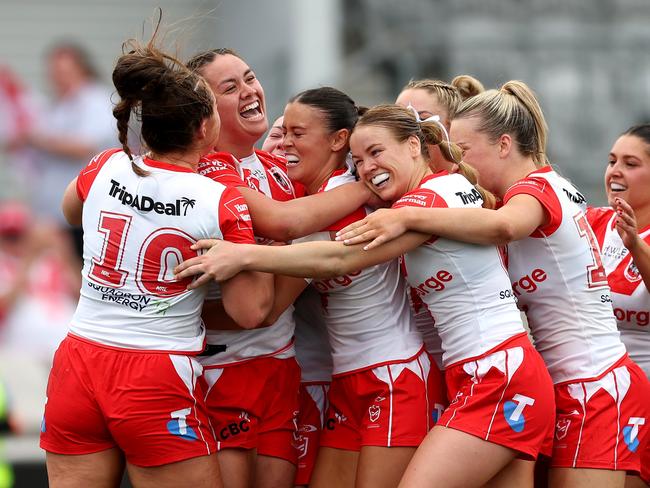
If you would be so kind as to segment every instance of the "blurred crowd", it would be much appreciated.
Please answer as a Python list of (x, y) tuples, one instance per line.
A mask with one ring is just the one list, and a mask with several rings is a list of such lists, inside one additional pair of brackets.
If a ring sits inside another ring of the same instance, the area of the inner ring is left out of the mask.
[[(61, 197), (67, 185), (94, 154), (118, 143), (112, 114), (111, 91), (100, 80), (88, 53), (79, 45), (67, 41), (51, 46), (44, 58), (49, 94), (32, 93), (8, 66), (0, 65), (0, 431), (31, 434), (38, 432), (47, 378), (53, 354), (67, 330), (67, 325), (76, 305), (80, 284), (81, 254), (81, 231), (65, 224), (60, 209)], [(0, 487), (4, 477), (0, 462)]]

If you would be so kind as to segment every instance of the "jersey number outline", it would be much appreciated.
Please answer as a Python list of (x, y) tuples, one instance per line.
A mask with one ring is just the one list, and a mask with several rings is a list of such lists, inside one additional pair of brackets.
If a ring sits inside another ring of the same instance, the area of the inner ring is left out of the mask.
[(91, 266), (88, 277), (100, 284), (118, 288), (123, 287), (130, 272), (120, 268), (124, 252), (126, 240), (132, 219), (131, 216), (109, 212), (101, 211), (98, 226), (98, 232), (104, 236), (102, 252), (99, 259), (93, 257)]
[(583, 212), (579, 212), (574, 218), (580, 237), (587, 239), (590, 249), (592, 257), (592, 264), (587, 266), (587, 279), (589, 288), (594, 288), (604, 286), (608, 284), (607, 278), (602, 261), (598, 245), (595, 236), (586, 216)]
[[(142, 293), (164, 298), (179, 295), (187, 290), (187, 285), (192, 281), (191, 277), (179, 281), (174, 279), (173, 269), (179, 263), (198, 254), (189, 247), (196, 242), (194, 238), (180, 229), (166, 227), (157, 229), (146, 237), (139, 250), (136, 268), (135, 282)], [(102, 285), (120, 288), (124, 286), (129, 273), (126, 269), (121, 268), (128, 235), (132, 220), (132, 216), (110, 212), (100, 211), (98, 232), (104, 236), (103, 246), (100, 259), (93, 258), (88, 278)]]

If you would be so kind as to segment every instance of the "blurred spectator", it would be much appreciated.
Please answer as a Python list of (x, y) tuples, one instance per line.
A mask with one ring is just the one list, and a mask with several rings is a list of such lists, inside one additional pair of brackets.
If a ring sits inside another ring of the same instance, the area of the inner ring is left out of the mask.
[(28, 197), (29, 182), (33, 180), (33, 155), (22, 143), (32, 128), (35, 120), (36, 106), (34, 100), (12, 71), (7, 66), (0, 66), (0, 198), (5, 199), (9, 198)]
[(0, 344), (3, 349), (15, 349), (47, 362), (51, 360), (54, 351), (65, 334), (77, 300), (80, 286), (80, 279), (68, 236), (55, 227), (36, 223), (25, 205), (15, 202), (0, 203)]
[[(54, 97), (51, 104), (39, 114), (35, 129), (26, 135), (24, 142), (37, 149), (36, 167), (39, 184), (34, 196), (34, 208), (38, 215), (61, 224), (64, 222), (60, 207), (62, 195), (67, 185), (94, 155), (106, 148), (119, 146), (109, 89), (100, 83), (97, 72), (88, 55), (80, 46), (72, 43), (62, 43), (54, 46), (47, 54), (47, 73)], [(80, 244), (80, 231), (77, 231), (76, 238)]]
[(80, 287), (80, 277), (73, 248), (68, 234), (53, 225), (44, 225), (34, 220), (26, 206), (16, 202), (0, 203), (0, 371), (13, 401), (18, 424), (29, 431), (37, 429), (41, 414), (46, 381), (54, 351), (67, 332), (68, 324), (74, 311)]

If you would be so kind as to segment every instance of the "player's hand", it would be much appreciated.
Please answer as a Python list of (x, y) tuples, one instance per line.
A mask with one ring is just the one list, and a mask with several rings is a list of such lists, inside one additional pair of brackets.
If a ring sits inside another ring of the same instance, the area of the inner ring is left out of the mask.
[(186, 260), (176, 267), (174, 271), (175, 275), (175, 279), (180, 280), (197, 275), (201, 275), (189, 284), (187, 289), (195, 289), (207, 283), (212, 280), (217, 281), (225, 281), (238, 273), (244, 267), (241, 259), (242, 253), (237, 251), (237, 245), (229, 242), (215, 239), (204, 239), (199, 241), (191, 247), (193, 250), (208, 249), (206, 253), (193, 258)]
[(366, 242), (370, 242), (364, 248), (364, 250), (369, 250), (394, 239), (405, 233), (407, 229), (399, 215), (398, 210), (379, 209), (369, 215), (363, 220), (352, 223), (338, 232), (336, 239), (338, 241), (343, 241), (345, 245), (352, 245)]
[(628, 250), (633, 251), (637, 245), (638, 246), (641, 241), (638, 235), (638, 230), (637, 223), (634, 211), (630, 205), (627, 202), (620, 198), (616, 198), (614, 208), (617, 214), (616, 223), (617, 230), (624, 244)]

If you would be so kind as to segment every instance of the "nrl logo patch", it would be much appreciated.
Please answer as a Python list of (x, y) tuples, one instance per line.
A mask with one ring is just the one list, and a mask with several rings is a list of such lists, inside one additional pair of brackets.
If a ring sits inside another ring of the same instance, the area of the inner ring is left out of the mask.
[(282, 171), (280, 169), (273, 166), (268, 167), (268, 171), (273, 177), (276, 182), (281, 188), (284, 192), (288, 194), (293, 195), (293, 187), (287, 175)]

